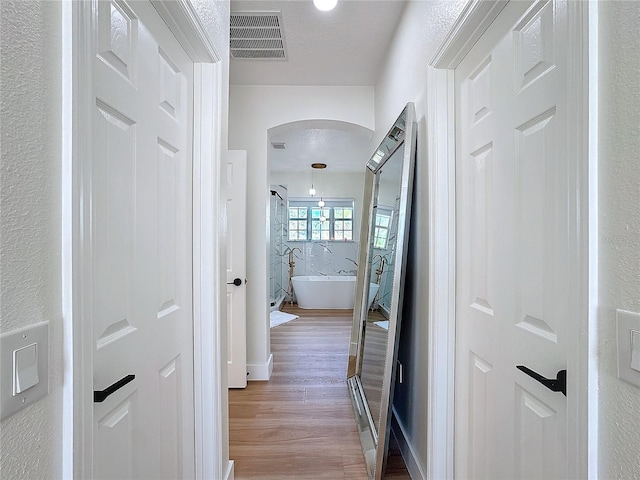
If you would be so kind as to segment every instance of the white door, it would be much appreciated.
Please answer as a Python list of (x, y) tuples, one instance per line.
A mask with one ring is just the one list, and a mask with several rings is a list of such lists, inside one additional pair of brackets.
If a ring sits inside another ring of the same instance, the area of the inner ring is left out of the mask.
[(93, 444), (93, 477), (103, 479), (166, 478), (194, 478), (193, 338), (192, 295), (192, 177), (193, 65), (149, 2), (112, 0), (98, 2), (98, 39), (93, 68), (95, 103), (93, 118), (93, 149), (91, 165), (92, 259), (92, 311), (94, 339), (94, 390), (103, 391), (129, 375), (135, 375), (134, 379), (94, 405)]
[(247, 161), (246, 151), (229, 151), (225, 162), (226, 176), (227, 246), (227, 286), (228, 346), (228, 384), (230, 388), (244, 388), (247, 384), (246, 348), (246, 288), (245, 284), (246, 268), (246, 227)]
[(457, 478), (516, 479), (567, 478), (568, 439), (576, 438), (575, 426), (567, 423), (567, 399), (561, 392), (554, 392), (515, 367), (524, 366), (550, 379), (567, 366), (567, 320), (573, 313), (566, 308), (577, 291), (575, 251), (572, 247), (575, 215), (570, 206), (577, 192), (568, 179), (566, 85), (566, 4), (561, 1), (511, 1), (455, 71), (456, 93), (456, 180), (457, 228), (455, 465)]

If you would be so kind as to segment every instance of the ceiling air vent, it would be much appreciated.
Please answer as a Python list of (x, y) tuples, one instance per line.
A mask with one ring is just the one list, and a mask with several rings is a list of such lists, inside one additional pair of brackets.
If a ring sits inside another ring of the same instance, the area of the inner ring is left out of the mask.
[(285, 150), (286, 148), (286, 144), (282, 142), (271, 142), (272, 148), (276, 149), (277, 150)]
[(230, 24), (230, 51), (233, 59), (245, 59), (282, 60), (287, 58), (282, 27), (282, 18), (280, 12), (237, 12), (231, 13)]

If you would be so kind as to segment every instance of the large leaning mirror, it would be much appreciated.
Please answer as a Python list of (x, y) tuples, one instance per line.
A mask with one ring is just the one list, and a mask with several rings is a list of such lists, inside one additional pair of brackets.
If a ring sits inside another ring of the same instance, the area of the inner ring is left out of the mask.
[(388, 449), (399, 334), (402, 308), (403, 288), (415, 159), (415, 140), (416, 130), (414, 105), (409, 102), (366, 165), (365, 193), (356, 289), (356, 300), (349, 355), (348, 384), (370, 479), (381, 479), (384, 470)]

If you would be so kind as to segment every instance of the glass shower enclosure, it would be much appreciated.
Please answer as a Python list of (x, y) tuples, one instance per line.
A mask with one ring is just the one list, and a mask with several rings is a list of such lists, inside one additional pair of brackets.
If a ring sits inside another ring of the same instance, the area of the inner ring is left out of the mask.
[(288, 292), (288, 282), (286, 274), (286, 254), (288, 234), (287, 195), (287, 188), (281, 185), (272, 185), (270, 189), (270, 310), (279, 310)]

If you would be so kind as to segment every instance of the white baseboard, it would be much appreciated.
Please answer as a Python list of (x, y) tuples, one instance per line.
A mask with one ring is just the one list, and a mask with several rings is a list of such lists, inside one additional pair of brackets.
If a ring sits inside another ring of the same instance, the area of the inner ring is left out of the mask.
[(247, 370), (248, 374), (247, 379), (249, 381), (262, 381), (269, 380), (271, 376), (273, 369), (273, 355), (271, 354), (267, 362), (260, 364), (247, 364)]
[(391, 427), (393, 433), (397, 441), (404, 461), (412, 480), (427, 480), (425, 470), (421, 464), (419, 458), (410, 442), (408, 441), (406, 431), (399, 421), (395, 408), (393, 408), (392, 422)]
[(234, 480), (234, 461), (230, 460), (228, 463), (226, 471), (224, 475), (223, 480)]

